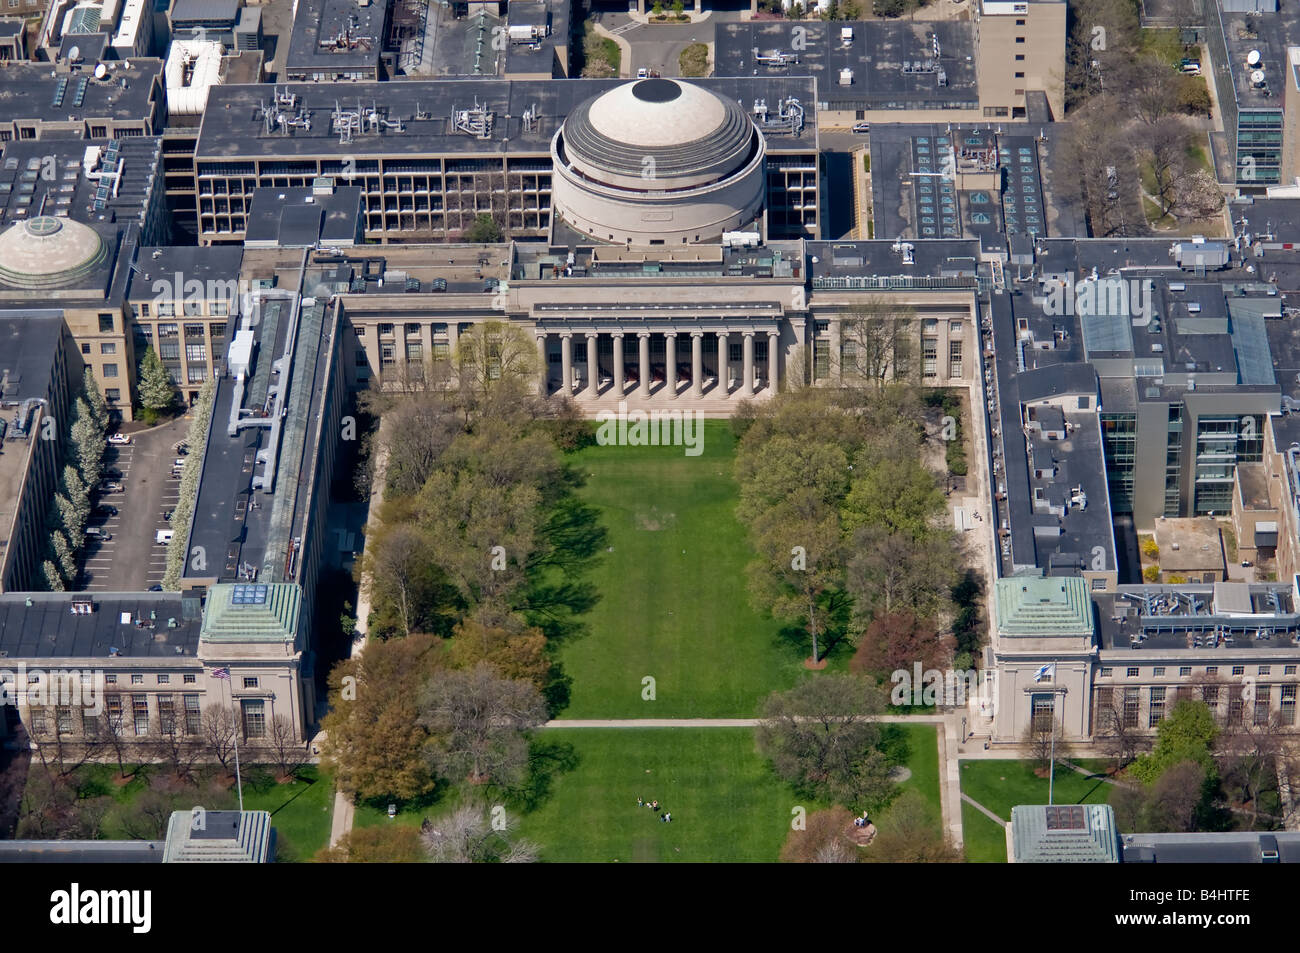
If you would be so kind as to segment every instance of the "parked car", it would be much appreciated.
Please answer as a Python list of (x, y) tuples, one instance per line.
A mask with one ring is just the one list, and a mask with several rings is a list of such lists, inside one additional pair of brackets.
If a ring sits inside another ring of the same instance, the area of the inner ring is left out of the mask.
[(130, 445), (132, 441), (131, 437), (120, 433), (113, 433), (108, 436), (108, 442), (112, 444), (121, 445)]
[(123, 492), (124, 488), (121, 483), (113, 481), (104, 481), (99, 484), (98, 488), (101, 493), (116, 493)]
[(109, 505), (99, 505), (94, 508), (93, 515), (97, 517), (114, 517), (118, 515), (118, 511), (116, 507)]
[(175, 458), (173, 466), (177, 468), (182, 468), (185, 464), (185, 459), (182, 457)]
[(148, 592), (162, 592), (163, 588), (160, 584), (156, 584), (149, 587)]
[(120, 480), (123, 478), (123, 474), (119, 469), (109, 467), (103, 470), (102, 475), (103, 478), (111, 480)]
[(643, 67), (638, 69), (637, 74), (637, 79), (644, 79), (649, 78), (649, 70)]
[(155, 543), (160, 545), (163, 544), (169, 544), (173, 537), (175, 531), (169, 529), (165, 530), (156, 530)]
[(103, 541), (112, 540), (112, 534), (98, 527), (90, 527), (85, 530), (85, 535), (87, 538), (96, 539)]
[(446, 292), (447, 288), (447, 280), (444, 278), (438, 277), (431, 280), (430, 289), (433, 292)]
[(870, 129), (870, 123), (865, 121), (854, 122), (854, 124), (851, 131), (856, 134), (862, 134), (869, 133)]

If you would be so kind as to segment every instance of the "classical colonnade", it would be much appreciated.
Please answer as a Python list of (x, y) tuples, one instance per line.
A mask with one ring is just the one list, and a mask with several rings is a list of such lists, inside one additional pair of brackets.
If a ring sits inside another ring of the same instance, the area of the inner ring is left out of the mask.
[[(631, 395), (645, 399), (658, 390), (655, 370), (662, 366), (662, 392), (667, 398), (708, 396), (748, 398), (764, 387), (774, 392), (779, 388), (780, 362), (780, 331), (775, 328), (751, 330), (586, 331), (568, 330), (536, 330), (537, 347), (543, 370), (540, 386), (543, 395), (551, 393), (549, 339), (559, 338), (560, 392), (588, 399), (604, 396), (619, 398), (628, 396), (628, 383), (636, 383)], [(739, 368), (729, 355), (730, 343), (738, 337), (742, 341)], [(766, 361), (756, 360), (756, 338), (765, 338)], [(632, 338), (637, 341), (635, 356), (627, 353)], [(689, 337), (689, 368), (685, 367), (686, 357), (685, 338)], [(574, 339), (585, 338), (585, 355), (581, 343)]]

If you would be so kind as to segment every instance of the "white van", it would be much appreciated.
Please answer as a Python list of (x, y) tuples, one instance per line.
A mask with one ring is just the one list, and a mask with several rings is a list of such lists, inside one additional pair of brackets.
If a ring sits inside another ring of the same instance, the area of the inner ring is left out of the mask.
[(171, 542), (174, 534), (173, 530), (168, 529), (166, 530), (157, 530), (155, 539), (157, 544), (167, 544)]

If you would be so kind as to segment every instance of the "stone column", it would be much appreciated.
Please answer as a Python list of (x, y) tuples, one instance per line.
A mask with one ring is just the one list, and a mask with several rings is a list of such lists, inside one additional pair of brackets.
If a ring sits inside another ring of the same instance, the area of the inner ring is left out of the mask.
[(572, 343), (572, 334), (564, 331), (561, 335), (562, 353), (562, 391), (567, 396), (572, 396), (573, 390)]
[(729, 353), (728, 348), (728, 333), (724, 331), (717, 333), (717, 364), (718, 386), (723, 397), (730, 394), (728, 364)]
[(612, 335), (613, 343), (613, 394), (618, 399), (622, 399), (625, 395), (624, 368), (624, 334), (616, 332)]
[(638, 333), (639, 345), (639, 383), (637, 395), (644, 398), (650, 396), (650, 351), (649, 344), (650, 332), (643, 331)]
[(703, 393), (703, 383), (702, 344), (703, 332), (695, 331), (691, 333), (692, 349), (692, 380), (690, 393), (693, 398), (700, 398)]
[(589, 396), (594, 398), (599, 394), (598, 353), (598, 333), (590, 332), (586, 334), (587, 354), (587, 373), (589, 377), (587, 391)]
[(666, 390), (670, 399), (675, 399), (677, 394), (676, 357), (676, 332), (666, 332), (665, 337), (665, 374)]
[(540, 369), (539, 376), (539, 394), (543, 397), (549, 396), (549, 368), (546, 351), (547, 337), (545, 333), (537, 332), (536, 337)]
[(770, 394), (774, 395), (779, 392), (779, 341), (780, 335), (779, 331), (768, 331), (768, 386)]
[(743, 335), (743, 374), (741, 386), (741, 393), (743, 397), (749, 397), (753, 395), (754, 389), (754, 332), (746, 331)]
[(448, 332), (449, 360), (453, 367), (458, 366), (457, 358), (456, 354), (458, 346), (459, 332), (459, 323), (453, 320), (447, 321)]

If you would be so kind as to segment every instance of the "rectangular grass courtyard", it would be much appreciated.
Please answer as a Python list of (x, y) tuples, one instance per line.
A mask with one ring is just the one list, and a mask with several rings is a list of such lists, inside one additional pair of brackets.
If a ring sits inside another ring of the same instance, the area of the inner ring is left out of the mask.
[[(585, 619), (590, 633), (564, 642), (557, 654), (573, 683), (571, 701), (560, 718), (752, 717), (768, 693), (789, 688), (806, 673), (801, 664), (811, 649), (797, 641), (781, 639), (782, 625), (753, 611), (746, 588), (745, 566), (754, 555), (735, 513), (739, 491), (732, 475), (736, 441), (726, 421), (706, 421), (701, 456), (687, 457), (681, 447), (590, 446), (569, 459), (586, 482), (578, 494), (599, 510), (608, 535), (607, 550), (589, 577), (602, 598)], [(643, 699), (646, 684), (653, 684), (654, 700)]]

